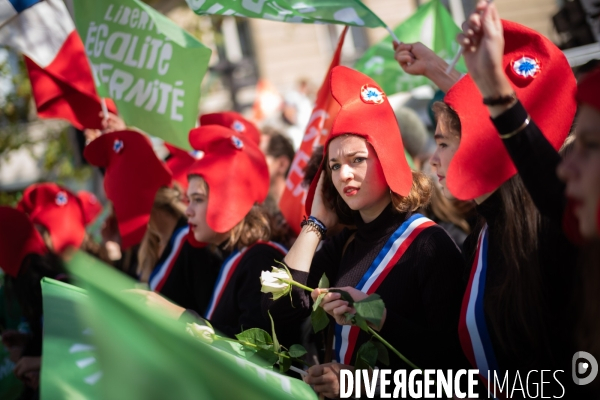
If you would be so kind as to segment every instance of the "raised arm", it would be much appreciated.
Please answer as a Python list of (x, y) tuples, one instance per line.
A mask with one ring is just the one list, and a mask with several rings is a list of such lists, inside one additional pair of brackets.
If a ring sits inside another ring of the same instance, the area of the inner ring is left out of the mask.
[(403, 43), (399, 44), (394, 42), (395, 58), (403, 70), (410, 75), (417, 75), (424, 76), (430, 80), (444, 92), (446, 92), (460, 79), (461, 75), (458, 71), (454, 70), (449, 74), (445, 74), (448, 65), (444, 60), (423, 44), (419, 42), (408, 44)]
[[(564, 195), (564, 185), (558, 178), (555, 171), (561, 160), (560, 156), (529, 116), (525, 109), (515, 96), (513, 101), (501, 104), (487, 106), (492, 120), (506, 148), (538, 210), (556, 223), (560, 224), (566, 202)], [(464, 58), (470, 75), (484, 98), (491, 99), (509, 98), (514, 95), (514, 90), (503, 69), (502, 64), (504, 49), (504, 37), (502, 24), (495, 6), (484, 1), (479, 1), (475, 11), (463, 25), (463, 31), (456, 40), (464, 47)]]

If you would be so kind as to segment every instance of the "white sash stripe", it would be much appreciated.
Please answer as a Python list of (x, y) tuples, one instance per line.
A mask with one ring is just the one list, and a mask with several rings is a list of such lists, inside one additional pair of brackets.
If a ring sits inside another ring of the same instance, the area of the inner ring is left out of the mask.
[[(351, 330), (351, 326), (349, 325), (344, 325), (342, 328), (341, 337), (340, 356), (340, 360), (337, 360), (338, 362), (343, 364), (345, 362), (346, 354), (348, 349), (349, 339), (349, 334)], [(335, 347), (335, 342), (334, 345)]]
[[(414, 230), (424, 223), (432, 221), (424, 216), (413, 221), (399, 237), (394, 242), (383, 259), (369, 278), (361, 290), (365, 294), (381, 274), (407, 238), (411, 235)], [(340, 359), (338, 362), (343, 363), (345, 362), (346, 355), (349, 343), (349, 334), (351, 330), (351, 325), (344, 325), (341, 332)], [(334, 349), (335, 347), (335, 340), (334, 342)]]
[(480, 278), (483, 266), (483, 244), (484, 236), (487, 232), (487, 225), (480, 236), (480, 243), (481, 243), (478, 254), (478, 261), (475, 274), (473, 280), (473, 284), (471, 289), (471, 293), (466, 314), (466, 323), (472, 343), (475, 357), (478, 369), (483, 373), (490, 370), (486, 358), (484, 349), (476, 322), (475, 309), (479, 288)]
[(185, 240), (189, 230), (187, 226), (180, 229), (180, 232), (176, 235), (171, 252), (167, 258), (160, 267), (159, 272), (150, 280), (149, 285), (151, 290), (155, 290), (155, 289), (166, 273), (171, 262), (177, 253), (177, 250), (180, 246), (182, 240)]
[(206, 314), (206, 319), (211, 319), (212, 315), (217, 304), (217, 299), (219, 295), (223, 289), (228, 275), (232, 267), (238, 259), (242, 256), (246, 249), (244, 248), (228, 261), (226, 265), (223, 266), (223, 270), (219, 280), (216, 285), (210, 303), (210, 308)]
[(388, 252), (380, 264), (371, 276), (367, 281), (361, 291), (366, 293), (383, 271), (384, 271), (388, 264), (395, 255), (399, 248), (414, 230), (424, 223), (432, 220), (424, 217), (423, 218), (419, 218), (412, 222), (402, 235), (396, 239)]

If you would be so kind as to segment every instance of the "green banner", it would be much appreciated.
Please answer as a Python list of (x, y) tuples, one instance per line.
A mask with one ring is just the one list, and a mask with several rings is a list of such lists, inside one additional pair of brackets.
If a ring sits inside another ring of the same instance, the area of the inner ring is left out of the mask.
[(118, 271), (79, 251), (68, 263), (68, 269), (88, 291), (92, 307), (88, 315), (93, 328), (97, 355), (103, 374), (99, 384), (103, 398), (112, 399), (116, 398), (129, 400), (166, 399), (316, 399), (315, 393), (303, 382), (269, 370), (241, 357), (232, 348), (228, 351), (206, 344), (186, 333), (186, 321), (177, 321), (169, 318), (158, 308), (149, 306), (124, 290), (136, 288), (136, 283)]
[(254, 18), (259, 18), (277, 21), (295, 23), (326, 23), (373, 27), (386, 27), (385, 23), (359, 0), (234, 0), (186, 0), (190, 8), (196, 13), (201, 15), (206, 14), (231, 15)]
[(83, 317), (89, 313), (90, 308), (85, 291), (74, 286), (47, 278), (41, 280), (43, 298), (44, 320), (44, 329), (40, 392), (40, 399), (100, 399), (98, 386), (103, 374), (97, 361), (95, 348), (93, 344), (93, 332)]
[(112, 98), (126, 123), (184, 149), (191, 149), (187, 139), (189, 130), (196, 125), (200, 95), (200, 85), (207, 68), (211, 51), (162, 14), (138, 0), (110, 0), (106, 1), (74, 0), (75, 22), (91, 64), (99, 96)]
[[(450, 14), (439, 0), (433, 0), (423, 5), (410, 17), (393, 30), (400, 41), (406, 43), (421, 42), (431, 49), (440, 57), (450, 62), (459, 48), (456, 37), (460, 30), (454, 22)], [(391, 94), (404, 91), (408, 91), (419, 86), (433, 84), (428, 79), (422, 76), (415, 76), (405, 73), (398, 64), (394, 57), (391, 35), (370, 48), (366, 52), (355, 64), (354, 68), (373, 78), (387, 94)], [(466, 67), (462, 58), (461, 58), (455, 68), (462, 72), (466, 72)]]

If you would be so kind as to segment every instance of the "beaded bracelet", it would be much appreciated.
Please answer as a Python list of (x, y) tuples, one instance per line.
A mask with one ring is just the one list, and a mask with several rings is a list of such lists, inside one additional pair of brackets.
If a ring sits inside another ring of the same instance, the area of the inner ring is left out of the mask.
[(304, 226), (308, 226), (311, 230), (316, 231), (322, 240), (325, 236), (327, 231), (327, 227), (319, 220), (316, 218), (312, 216), (310, 216), (307, 220), (306, 216), (300, 225), (302, 229)]

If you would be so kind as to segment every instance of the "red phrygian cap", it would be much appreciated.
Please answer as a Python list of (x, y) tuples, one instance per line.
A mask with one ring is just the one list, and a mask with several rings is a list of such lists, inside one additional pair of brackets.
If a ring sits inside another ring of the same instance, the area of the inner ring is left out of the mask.
[(70, 247), (79, 248), (85, 237), (85, 219), (83, 206), (79, 197), (67, 189), (54, 183), (41, 183), (29, 186), (24, 192), (22, 198), (17, 206), (19, 210), (27, 214), (32, 222), (43, 226), (49, 233), (54, 251), (59, 255)]
[(202, 115), (199, 120), (200, 126), (213, 125), (218, 125), (232, 129), (240, 136), (252, 141), (258, 146), (260, 143), (261, 135), (259, 129), (252, 123), (236, 112), (229, 111), (227, 112), (223, 112), (207, 114)]
[[(518, 97), (531, 117), (555, 149), (559, 149), (568, 135), (576, 110), (575, 96), (576, 82), (570, 67), (563, 53), (549, 40), (537, 32), (514, 22), (502, 21), (505, 41), (503, 68)], [(483, 104), (482, 96), (471, 78), (468, 74), (454, 85), (447, 93), (444, 100), (458, 114), (461, 124), (461, 138), (460, 145), (449, 166), (447, 174), (448, 188), (455, 197), (465, 200), (473, 199), (495, 190), (517, 172), (503, 143), (490, 119), (488, 110)]]
[(204, 153), (203, 157), (195, 162), (187, 173), (191, 175), (199, 175), (207, 182), (209, 189), (209, 195), (207, 213), (207, 223), (215, 231), (221, 233), (229, 231), (242, 221), (255, 203), (261, 203), (266, 199), (269, 189), (269, 176), (267, 164), (264, 156), (255, 142), (233, 130), (219, 125), (205, 125), (190, 131), (189, 140), (192, 147)]
[(144, 135), (135, 131), (119, 131), (104, 134), (92, 141), (84, 150), (84, 156), (90, 164), (100, 167), (105, 168), (104, 187), (107, 197), (113, 204), (122, 240), (121, 246), (126, 249), (141, 242), (148, 223), (156, 194), (159, 188), (165, 186), (170, 186), (172, 178), (171, 173), (166, 166), (155, 154), (150, 140)]
[(410, 192), (412, 185), (412, 173), (406, 159), (402, 140), (396, 117), (386, 95), (372, 78), (352, 69), (338, 65), (331, 71), (331, 92), (333, 97), (339, 104), (341, 108), (334, 122), (330, 133), (324, 146), (325, 150), (323, 160), (320, 167), (311, 184), (306, 201), (306, 212), (309, 216), (317, 183), (322, 171), (326, 164), (329, 143), (336, 137), (346, 134), (353, 134), (364, 138), (374, 149), (381, 163), (386, 182), (393, 192), (402, 196), (407, 196)]
[(40, 234), (35, 228), (32, 222), (25, 213), (14, 208), (4, 206), (0, 206), (0, 224), (4, 229), (0, 229), (0, 267), (8, 276), (17, 277), (24, 258), (29, 254), (45, 254), (47, 249)]
[(86, 226), (92, 223), (99, 215), (102, 211), (103, 208), (101, 203), (93, 193), (84, 190), (80, 190), (77, 194), (81, 202), (83, 208), (84, 214), (84, 218)]

